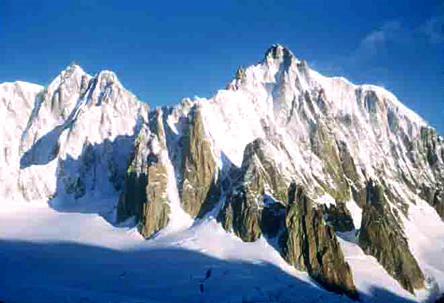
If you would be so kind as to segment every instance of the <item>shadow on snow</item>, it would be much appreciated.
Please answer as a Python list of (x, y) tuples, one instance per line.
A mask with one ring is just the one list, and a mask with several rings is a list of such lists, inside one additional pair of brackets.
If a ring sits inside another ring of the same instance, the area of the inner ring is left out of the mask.
[[(180, 248), (159, 248), (147, 246), (129, 250), (117, 250), (70, 242), (42, 243), (20, 241), (0, 240), (0, 263), (3, 277), (0, 281), (0, 300), (7, 302), (184, 302), (335, 302), (348, 302), (348, 298), (330, 293), (322, 289), (300, 280), (286, 273), (274, 265), (266, 263), (251, 263), (232, 260), (222, 260), (198, 252)], [(364, 302), (411, 302), (385, 290), (374, 288), (371, 297), (360, 296)]]
[(139, 121), (134, 128), (134, 135), (123, 135), (117, 136), (112, 140), (106, 139), (99, 143), (84, 143), (81, 153), (76, 159), (68, 154), (63, 158), (59, 157), (59, 137), (65, 129), (63, 126), (58, 126), (39, 139), (21, 158), (20, 165), (22, 169), (35, 165), (39, 166), (47, 164), (52, 161), (57, 161), (56, 178), (56, 190), (53, 197), (50, 201), (50, 206), (57, 211), (65, 212), (96, 213), (100, 215), (110, 223), (114, 223), (113, 215), (119, 195), (124, 183), (128, 160), (134, 147), (134, 139), (138, 132), (141, 123)]

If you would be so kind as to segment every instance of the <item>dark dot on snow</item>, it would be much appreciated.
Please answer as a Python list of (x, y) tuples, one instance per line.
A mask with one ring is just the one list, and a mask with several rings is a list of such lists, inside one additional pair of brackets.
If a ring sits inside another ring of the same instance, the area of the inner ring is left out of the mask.
[(211, 268), (207, 270), (205, 279), (211, 278), (210, 277), (212, 272)]

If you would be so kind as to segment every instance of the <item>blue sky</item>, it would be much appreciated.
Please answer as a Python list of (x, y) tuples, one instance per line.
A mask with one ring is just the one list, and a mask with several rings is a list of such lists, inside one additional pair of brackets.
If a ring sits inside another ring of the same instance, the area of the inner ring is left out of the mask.
[(4, 0), (0, 2), (0, 82), (22, 80), (39, 83), (45, 85), (74, 60), (91, 74), (103, 69), (114, 70), (124, 85), (141, 99), (153, 105), (174, 104), (184, 97), (202, 96), (207, 97), (226, 85), (240, 65), (250, 65), (261, 60), (266, 49), (273, 43), (280, 43), (290, 48), (298, 58), (307, 60), (308, 64), (323, 74), (344, 76), (357, 83), (371, 83), (381, 85), (394, 92), (402, 102), (417, 112), (444, 134), (444, 1), (343, 1), (274, 1), (270, 0), (206, 1), (119, 1), (108, 0), (45, 1)]

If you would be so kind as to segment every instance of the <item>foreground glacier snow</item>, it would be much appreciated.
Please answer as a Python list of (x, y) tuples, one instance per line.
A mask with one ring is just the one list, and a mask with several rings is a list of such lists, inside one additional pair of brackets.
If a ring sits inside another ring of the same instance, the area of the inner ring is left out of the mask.
[[(313, 284), (308, 275), (291, 268), (264, 239), (251, 243), (244, 243), (235, 237), (226, 233), (214, 220), (199, 223), (187, 230), (145, 242), (134, 228), (123, 227), (117, 228), (110, 225), (101, 217), (95, 214), (63, 213), (55, 211), (42, 204), (13, 203), (4, 205), (0, 213), (1, 263), (3, 278), (0, 282), (2, 299), (6, 302), (192, 302), (291, 302), (296, 299), (300, 302), (344, 302), (349, 300), (326, 291)], [(416, 299), (399, 286), (372, 257), (365, 256), (357, 245), (342, 240), (346, 255), (353, 269), (358, 288), (370, 297), (364, 296), (364, 302), (408, 302)], [(200, 293), (200, 285), (211, 268), (211, 277), (204, 282), (204, 292)]]
[(75, 65), (68, 67), (47, 88), (22, 82), (0, 84), (0, 117), (4, 126), (0, 130), (0, 250), (3, 278), (0, 282), (0, 300), (7, 302), (179, 302), (342, 302), (359, 298), (366, 302), (389, 302), (432, 301), (444, 292), (444, 144), (433, 128), (384, 89), (370, 85), (355, 85), (342, 78), (327, 78), (312, 70), (281, 45), (273, 45), (260, 63), (238, 71), (234, 80), (210, 99), (185, 99), (176, 106), (151, 110), (123, 87), (113, 72), (103, 71), (92, 77)]

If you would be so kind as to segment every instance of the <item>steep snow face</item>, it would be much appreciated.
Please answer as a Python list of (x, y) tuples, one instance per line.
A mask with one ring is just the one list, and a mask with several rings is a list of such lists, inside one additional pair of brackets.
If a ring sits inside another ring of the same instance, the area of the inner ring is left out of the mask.
[(2, 126), (0, 130), (0, 196), (4, 199), (12, 199), (18, 191), (17, 182), (20, 170), (20, 141), (19, 139), (26, 128), (28, 120), (31, 114), (33, 107), (38, 103), (41, 98), (43, 89), (41, 86), (23, 82), (16, 82), (14, 83), (6, 83), (0, 84), (0, 119)]
[(240, 166), (244, 147), (258, 137), (282, 143), (278, 147), (291, 159), (285, 163), (293, 168), (291, 172), (299, 182), (319, 184), (318, 179), (335, 186), (322, 168), (324, 162), (321, 155), (317, 154), (313, 143), (317, 133), (322, 132), (324, 139), (332, 140), (333, 146), (342, 141), (353, 158), (359, 181), (371, 177), (377, 179), (382, 175), (392, 178), (397, 177), (400, 170), (417, 175), (413, 161), (408, 157), (409, 145), (421, 137), (421, 128), (428, 127), (426, 122), (399, 102), (394, 95), (382, 88), (369, 85), (355, 85), (342, 78), (327, 78), (310, 69), (305, 62), (299, 60), (288, 50), (277, 44), (268, 50), (264, 61), (238, 73), (236, 79), (231, 82), (226, 90), (220, 90), (211, 100), (199, 99), (195, 102), (201, 107), (207, 130), (218, 154), (226, 156), (233, 164)]
[[(89, 76), (78, 66), (72, 65), (64, 71), (45, 89), (40, 92), (32, 106), (28, 106), (27, 121), (17, 126), (15, 142), (19, 141), (19, 149), (14, 164), (19, 165), (18, 178), (10, 180), (19, 186), (10, 194), (11, 198), (30, 200), (49, 199), (59, 193), (57, 203), (78, 199), (84, 196), (104, 196), (113, 197), (120, 189), (135, 133), (142, 121), (147, 119), (148, 106), (140, 102), (130, 93), (123, 88), (114, 73), (104, 70), (94, 77)], [(16, 104), (16, 109), (22, 108)]]

